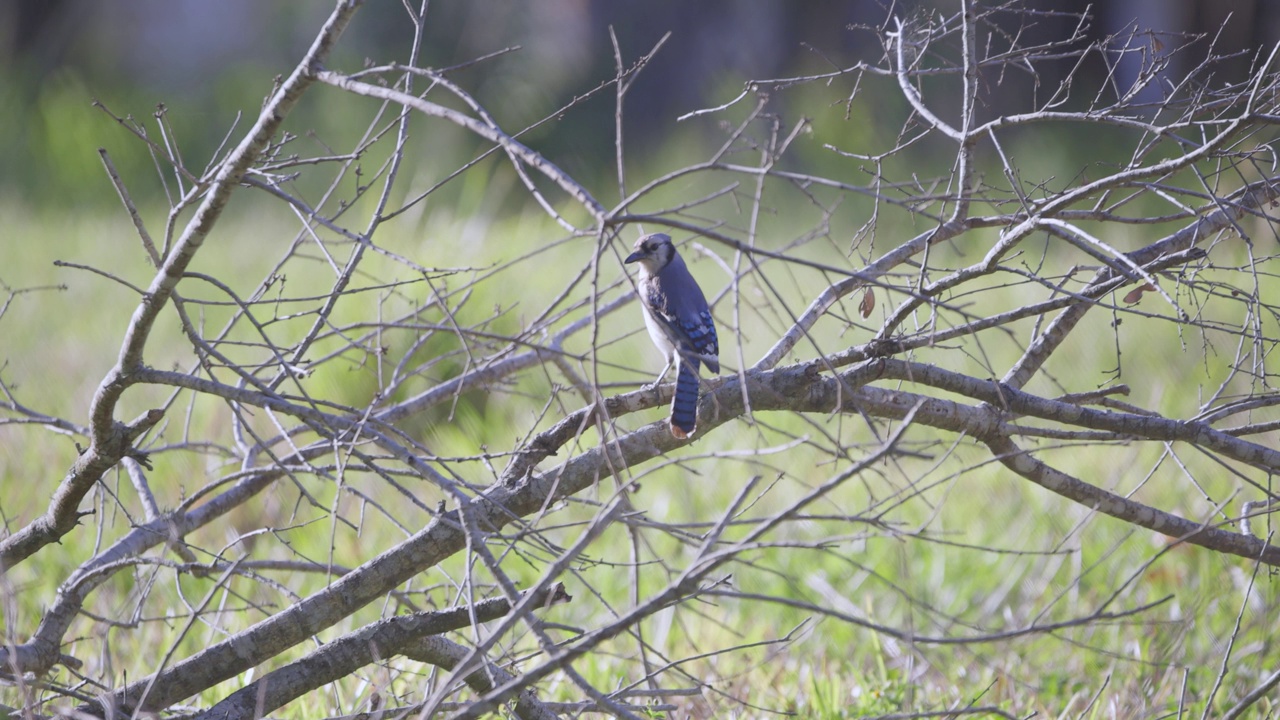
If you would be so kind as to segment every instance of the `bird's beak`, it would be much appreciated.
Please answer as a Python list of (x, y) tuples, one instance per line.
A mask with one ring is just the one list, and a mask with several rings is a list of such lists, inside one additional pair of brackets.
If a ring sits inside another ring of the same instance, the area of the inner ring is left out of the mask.
[(628, 264), (639, 261), (647, 256), (641, 251), (636, 251), (631, 254), (624, 259), (624, 264)]

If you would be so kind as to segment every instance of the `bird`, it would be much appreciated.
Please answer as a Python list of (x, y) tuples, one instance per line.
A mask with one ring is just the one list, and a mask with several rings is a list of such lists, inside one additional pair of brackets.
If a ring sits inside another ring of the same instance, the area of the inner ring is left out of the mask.
[(666, 233), (647, 234), (637, 240), (631, 254), (625, 258), (624, 264), (639, 263), (637, 287), (649, 336), (669, 362), (654, 382), (655, 386), (663, 380), (674, 364), (677, 368), (676, 386), (669, 421), (670, 432), (677, 439), (685, 439), (696, 430), (699, 387), (699, 368), (703, 363), (713, 373), (720, 373), (718, 340), (714, 320), (704, 294)]

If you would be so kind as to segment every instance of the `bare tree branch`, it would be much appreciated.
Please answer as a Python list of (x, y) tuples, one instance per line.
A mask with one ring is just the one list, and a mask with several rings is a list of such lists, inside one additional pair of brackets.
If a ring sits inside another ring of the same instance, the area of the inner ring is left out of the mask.
[[(108, 716), (177, 712), (223, 718), (257, 718), (324, 687), (332, 710), (480, 716), (505, 709), (524, 719), (587, 711), (642, 718), (646, 710), (694, 716), (809, 710), (765, 705), (753, 673), (719, 678), (718, 656), (746, 656), (759, 665), (828, 641), (810, 619), (886, 644), (876, 663), (911, 681), (1031, 641), (1105, 656), (1115, 675), (1070, 692), (1089, 707), (1120, 686), (1152, 686), (1128, 667), (1192, 669), (1184, 634), (1230, 632), (1232, 649), (1266, 641), (1270, 629), (1241, 611), (1228, 629), (1205, 603), (1151, 577), (1180, 561), (1172, 550), (1211, 554), (1232, 573), (1280, 564), (1280, 549), (1250, 532), (1275, 508), (1280, 397), (1271, 364), (1280, 318), (1274, 292), (1280, 80), (1273, 51), (1259, 55), (1247, 80), (1221, 83), (1215, 52), (1181, 70), (1171, 58), (1197, 39), (1163, 50), (1137, 28), (1098, 40), (1085, 15), (960, 0), (951, 10), (893, 16), (847, 30), (881, 55), (801, 76), (750, 81), (738, 96), (680, 116), (708, 143), (659, 154), (630, 136), (636, 79), (672, 48), (664, 38), (629, 63), (623, 35), (612, 33), (612, 72), (524, 128), (486, 106), (477, 79), (523, 60), (511, 46), (444, 70), (425, 67), (429, 4), (402, 4), (413, 37), (354, 70), (324, 67), (360, 2), (341, 1), (242, 137), (234, 125), (203, 172), (188, 168), (177, 115), (106, 113), (154, 163), (168, 203), (157, 221), (104, 151), (100, 157), (143, 248), (124, 269), (68, 258), (59, 268), (136, 293), (128, 309), (102, 308), (126, 328), (110, 368), (80, 405), (87, 427), (25, 398), (22, 382), (65, 382), (0, 363), (0, 432), (53, 431), (89, 442), (62, 476), (4, 485), (0, 601), (7, 619), (0, 663), (20, 713)], [(670, 232), (706, 296), (720, 336), (724, 377), (701, 377), (695, 436), (677, 441), (665, 420), (674, 385), (656, 384), (622, 250), (640, 230)], [(532, 131), (574, 115), (613, 90), (612, 168), (595, 179)], [(1237, 717), (1277, 684), (1238, 653), (1216, 653), (1212, 691), (1184, 679), (1176, 710), (1231, 704)], [(1044, 706), (978, 688), (964, 700), (908, 693), (897, 717), (1036, 713)], [(261, 233), (221, 264), (212, 234), (241, 186), (262, 202)], [(363, 122), (337, 144), (289, 114), (318, 80), (320, 104), (368, 97), (343, 115)], [(15, 323), (31, 289), (3, 286), (0, 322)], [(1125, 638), (1183, 633), (1136, 660)], [(1275, 616), (1249, 583), (1243, 601)], [(30, 513), (18, 492), (52, 500)], [(1068, 126), (1091, 137), (1073, 144), (1056, 134)], [(1063, 145), (1046, 171), (1043, 144)], [(573, 592), (572, 614), (549, 607)], [(61, 544), (83, 522), (85, 542)], [(1042, 41), (1041, 23), (1067, 33)]]

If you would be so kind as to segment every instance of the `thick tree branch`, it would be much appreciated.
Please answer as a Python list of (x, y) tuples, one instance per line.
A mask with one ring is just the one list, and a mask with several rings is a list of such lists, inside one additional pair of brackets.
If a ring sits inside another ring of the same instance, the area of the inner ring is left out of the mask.
[[(500, 618), (510, 612), (512, 605), (506, 598), (493, 598), (476, 604), (474, 608), (463, 607), (440, 611), (423, 612), (388, 618), (332, 641), (301, 659), (266, 674), (231, 694), (212, 707), (196, 716), (193, 720), (251, 720), (272, 712), (304, 694), (348, 675), (374, 662), (385, 662), (400, 654), (421, 660), (440, 638), (435, 636), (470, 626), (473, 621), (486, 622)], [(535, 592), (531, 599), (535, 607), (541, 608), (571, 600), (561, 583)], [(523, 718), (553, 717), (530, 692), (517, 703), (517, 716)], [(476, 670), (468, 680), (479, 692), (487, 691), (486, 673), (499, 669), (491, 665), (486, 669)], [(461, 658), (456, 658), (450, 663), (426, 661), (449, 668)]]

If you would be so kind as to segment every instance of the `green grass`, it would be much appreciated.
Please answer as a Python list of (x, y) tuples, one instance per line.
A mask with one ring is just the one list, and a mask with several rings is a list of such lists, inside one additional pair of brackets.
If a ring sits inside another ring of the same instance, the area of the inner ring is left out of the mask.
[[(1084, 616), (1108, 599), (1113, 613), (1172, 598), (1141, 615), (971, 646), (911, 642), (785, 605), (716, 598), (657, 613), (642, 625), (653, 664), (701, 654), (661, 679), (664, 686), (710, 685), (670, 717), (758, 717), (762, 708), (816, 718), (852, 718), (903, 711), (991, 705), (1019, 717), (1088, 718), (1176, 716), (1181, 707), (1198, 716), (1219, 671), (1238, 614), (1242, 625), (1214, 712), (1222, 711), (1277, 666), (1271, 625), (1278, 608), (1275, 581), (1263, 570), (1248, 593), (1251, 564), (1182, 545), (1090, 512), (985, 463), (985, 450), (961, 443), (953, 465), (906, 459), (846, 483), (810, 510), (824, 518), (786, 524), (768, 539), (781, 544), (839, 538), (821, 549), (767, 547), (751, 551), (716, 575), (738, 590), (823, 605), (870, 622), (929, 637), (969, 637)], [(0, 321), (6, 364), (0, 374), (30, 407), (84, 424), (90, 395), (115, 355), (136, 294), (102, 277), (50, 264), (55, 258), (95, 266), (141, 286), (150, 277), (142, 252), (121, 213), (34, 213), (14, 204), (0, 204), (0, 224), (22, 243), (0, 250), (0, 280), (13, 289), (65, 284), (66, 288), (20, 294)], [(747, 478), (760, 475), (768, 489), (745, 514), (761, 518), (849, 465), (832, 461), (818, 430), (829, 432), (856, 458), (871, 441), (861, 420), (768, 416), (757, 426), (737, 421), (698, 443), (680, 465), (652, 463), (632, 470), (641, 483), (631, 502), (647, 518), (666, 523), (713, 522)], [(215, 551), (240, 534), (271, 527), (239, 545), (255, 558), (308, 559), (354, 566), (405, 536), (381, 515), (388, 511), (410, 532), (428, 520), (378, 479), (353, 475), (340, 497), (331, 482), (307, 482), (307, 499), (288, 481), (188, 540)], [(222, 628), (199, 622), (188, 631), (183, 607), (201, 601), (214, 582), (143, 566), (119, 575), (93, 594), (91, 610), (100, 617), (137, 618), (137, 629), (78, 619), (63, 650), (114, 684), (155, 670), (161, 649), (176, 645), (178, 659), (225, 636)], [(693, 556), (697, 546), (660, 532), (639, 530), (642, 567), (629, 571), (631, 536), (618, 525), (595, 542), (564, 579), (576, 601), (545, 611), (546, 620), (575, 628), (595, 628), (629, 605), (634, 576), (642, 599), (662, 588)], [(552, 380), (534, 371), (501, 394), (473, 394), (407, 422), (404, 428), (442, 457), (505, 450), (538, 419)], [(88, 503), (99, 513), (62, 543), (11, 573), (3, 600), (5, 639), (23, 641), (69, 569), (130, 527), (124, 508), (137, 509), (126, 479), (112, 472)], [(463, 187), (457, 214), (436, 211), (385, 236), (387, 247), (431, 267), (455, 237), (474, 237), (476, 251), (450, 263), (485, 269), (560, 236), (533, 212), (475, 222), (467, 208), (485, 207), (486, 186)], [(1149, 331), (1131, 317), (1120, 338), (1134, 403), (1186, 415), (1223, 374), (1224, 357), (1197, 362), (1201, 350), (1165, 325)], [(1146, 444), (1084, 452), (1068, 445), (1040, 456), (1088, 482), (1197, 518), (1213, 518), (1206, 501), (1158, 446)], [(71, 439), (32, 427), (0, 427), (0, 507), (11, 531), (39, 512), (76, 452)], [(458, 320), (473, 323), (503, 309), (494, 331), (508, 331), (531, 319), (564, 281), (553, 268), (582, 266), (593, 241), (583, 238), (538, 254), (535, 274), (498, 269), (498, 281), (467, 302)], [(297, 231), (250, 204), (228, 217), (193, 269), (227, 279), (246, 297), (268, 262)], [(391, 697), (416, 697), (430, 670), (396, 660), (290, 705), (275, 716), (308, 717), (358, 711), (374, 687)], [(352, 354), (315, 372), (306, 386), (314, 395), (361, 408), (410, 343), (405, 333), (388, 339), (386, 356)], [(1106, 312), (1094, 312), (1055, 361), (1052, 376), (1071, 392), (1101, 385), (1116, 362)], [(238, 579), (215, 603), (226, 626), (243, 626), (327, 583), (322, 575), (274, 575), (278, 588)], [(216, 455), (159, 452), (151, 478), (161, 506), (169, 509), (233, 467)], [(656, 365), (633, 307), (617, 331), (600, 336), (599, 375), (603, 382), (641, 382)], [(1027, 323), (1012, 338), (993, 333), (965, 354), (948, 347), (919, 352), (917, 358), (981, 376), (1006, 369), (1030, 331)], [(636, 640), (623, 635), (574, 667), (602, 690), (625, 686), (642, 677)], [(361, 293), (338, 308), (336, 326), (427, 303), (432, 293), (420, 283), (398, 291)], [(404, 588), (420, 607), (452, 604), (467, 567), (459, 556)], [(224, 405), (198, 401), (188, 422), (185, 398), (169, 414), (162, 442), (213, 433), (227, 421)], [(778, 289), (793, 312), (802, 309), (820, 274), (771, 264), (772, 290), (744, 282), (745, 299)], [(455, 352), (402, 388), (401, 398), (462, 370), (466, 360), (445, 336), (419, 351), (422, 363)], [(780, 321), (761, 311), (739, 335), (726, 331), (726, 356), (758, 357)], [(1194, 450), (1175, 446), (1179, 460), (1219, 502), (1240, 486)], [(547, 537), (560, 548), (573, 542), (596, 507), (572, 502), (552, 509)], [(171, 317), (160, 325), (146, 360), (158, 368), (190, 361)], [(519, 584), (538, 579), (550, 550), (527, 543), (502, 566)], [(290, 268), (284, 293), (298, 296), (326, 288), (328, 267), (318, 258), (310, 269)], [(827, 352), (866, 336), (829, 317), (813, 333)], [(813, 442), (784, 454), (717, 458), (720, 452), (781, 444), (803, 434)], [(326, 640), (398, 609), (394, 604), (370, 606), (321, 636)], [(168, 396), (162, 391), (127, 395), (119, 417), (131, 417)], [(1043, 292), (1023, 285), (993, 292), (984, 302), (1015, 304)], [(942, 456), (954, 438), (910, 434), (914, 450)], [(560, 677), (539, 691), (548, 700), (580, 700), (573, 684)], [(367, 267), (372, 277), (413, 279), (402, 269), (375, 255)], [(399, 478), (428, 507), (443, 497), (420, 479)], [(311, 322), (280, 311), (277, 329), (296, 338)], [(693, 269), (711, 287), (725, 284), (721, 270), (704, 260)], [(493, 479), (481, 463), (460, 464), (473, 483)], [(519, 632), (508, 647), (516, 657), (538, 646)], [(208, 306), (201, 318), (218, 328), (230, 311)], [(200, 283), (183, 284), (191, 299), (219, 297)], [(657, 410), (619, 421), (633, 428), (661, 417)], [(608, 498), (615, 487), (608, 479), (584, 497)], [(213, 703), (244, 678), (202, 694)], [(480, 587), (492, 580), (479, 563), (472, 568)], [(2, 687), (0, 703), (17, 704), (16, 690)], [(620, 271), (608, 255), (603, 277), (614, 280)], [(589, 338), (583, 334), (568, 349), (586, 354)], [(1044, 378), (1034, 390), (1052, 395), (1060, 391)], [(252, 425), (265, 434), (272, 424), (259, 413)], [(256, 674), (310, 650), (299, 647)], [(456, 288), (465, 274), (440, 280), (441, 288)], [(572, 410), (581, 402), (565, 392), (559, 401)], [(1257, 717), (1274, 714), (1273, 703), (1262, 702)], [(908, 502), (893, 499), (913, 488), (920, 493)], [(871, 515), (893, 533), (867, 525)], [(878, 314), (892, 305), (880, 292)]]

